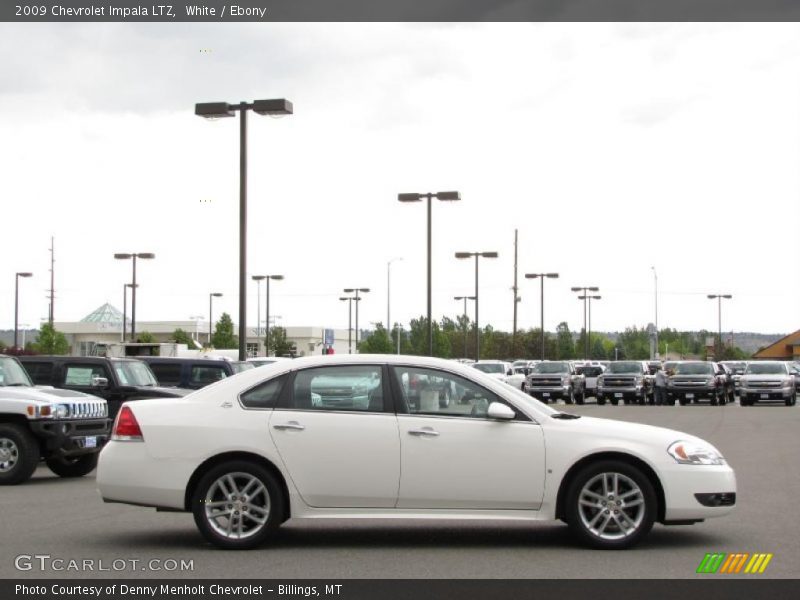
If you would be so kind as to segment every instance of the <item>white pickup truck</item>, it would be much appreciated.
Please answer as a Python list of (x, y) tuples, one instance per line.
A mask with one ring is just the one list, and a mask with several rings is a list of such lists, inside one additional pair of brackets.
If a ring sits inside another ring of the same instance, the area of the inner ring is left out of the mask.
[(79, 477), (87, 474), (95, 468), (100, 450), (108, 439), (110, 427), (107, 404), (104, 399), (70, 390), (34, 386), (25, 370), (15, 357), (0, 355), (0, 485), (20, 484), (30, 478), (42, 459), (54, 473), (62, 477)]

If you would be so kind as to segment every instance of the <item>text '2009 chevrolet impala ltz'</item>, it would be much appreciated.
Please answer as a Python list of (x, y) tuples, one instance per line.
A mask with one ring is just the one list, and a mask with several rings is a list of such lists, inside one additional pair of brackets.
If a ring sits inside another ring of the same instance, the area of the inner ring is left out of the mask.
[(729, 513), (736, 502), (735, 474), (715, 447), (696, 437), (668, 429), (561, 413), (478, 370), (440, 359), (398, 356), (345, 355), (301, 358), (243, 372), (181, 398), (127, 402), (119, 413), (111, 439), (101, 454), (97, 482), (104, 500), (192, 512), (200, 532), (213, 543), (223, 548), (249, 548), (259, 545), (288, 518), (379, 518), (563, 520), (584, 543), (599, 548), (627, 548), (642, 539), (655, 523), (686, 524)]

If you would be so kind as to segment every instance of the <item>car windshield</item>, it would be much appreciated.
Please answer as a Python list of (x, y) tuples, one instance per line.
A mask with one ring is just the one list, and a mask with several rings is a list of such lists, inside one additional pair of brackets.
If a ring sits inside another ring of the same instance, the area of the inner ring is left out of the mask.
[(750, 363), (748, 366), (745, 374), (766, 375), (774, 375), (787, 374), (786, 366), (782, 363)]
[(675, 366), (675, 373), (679, 375), (714, 375), (714, 370), (711, 363), (681, 363)]
[(28, 387), (33, 385), (27, 373), (14, 358), (4, 357), (0, 359), (0, 386), (19, 386)]
[(243, 371), (251, 369), (256, 368), (255, 363), (249, 362), (234, 361), (230, 363), (234, 373), (239, 373)]
[(539, 363), (534, 367), (533, 372), (540, 374), (552, 374), (569, 373), (569, 367), (567, 363), (561, 362), (554, 362), (550, 363)]
[(642, 364), (635, 362), (612, 362), (609, 366), (608, 371), (609, 373), (620, 374), (631, 374), (642, 373)]
[(158, 381), (147, 364), (140, 361), (125, 361), (115, 361), (114, 368), (117, 375), (123, 385), (140, 386), (158, 386)]
[(503, 364), (497, 363), (477, 363), (472, 365), (475, 368), (485, 373), (505, 373), (505, 369)]

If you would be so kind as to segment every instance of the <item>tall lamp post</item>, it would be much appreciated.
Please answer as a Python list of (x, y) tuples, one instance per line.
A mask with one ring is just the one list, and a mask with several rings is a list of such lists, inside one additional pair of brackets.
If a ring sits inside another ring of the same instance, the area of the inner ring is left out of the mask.
[(213, 320), (212, 303), (214, 297), (220, 297), (224, 294), (216, 292), (217, 293), (209, 293), (209, 323), (208, 342), (208, 346), (211, 347), (212, 343)]
[(359, 329), (359, 303), (362, 298), (358, 295), (361, 293), (366, 293), (370, 292), (370, 288), (346, 288), (342, 290), (346, 293), (355, 293), (354, 299), (356, 303), (355, 312), (355, 339), (356, 353), (358, 353)]
[(467, 352), (467, 345), (468, 329), (466, 317), (467, 317), (467, 300), (474, 300), (477, 298), (474, 296), (455, 296), (453, 300), (459, 301), (463, 300), (464, 304), (463, 314), (465, 318), (464, 335), (464, 358), (466, 358)]
[(146, 253), (115, 253), (113, 258), (120, 260), (132, 259), (132, 272), (131, 295), (131, 335), (130, 340), (135, 341), (136, 339), (136, 291), (137, 287), (136, 280), (136, 263), (137, 259), (155, 259), (155, 253), (144, 252)]
[(428, 332), (428, 352), (431, 357), (433, 355), (432, 322), (432, 264), (431, 260), (432, 250), (432, 205), (431, 200), (435, 198), (441, 201), (460, 201), (460, 193), (456, 191), (447, 191), (449, 192), (426, 193), (402, 193), (397, 195), (400, 202), (421, 202), (423, 198), (427, 199), (427, 310)]
[(126, 334), (127, 326), (126, 328), (127, 316), (127, 290), (133, 287), (133, 284), (129, 283), (123, 284), (123, 309), (122, 332), (122, 342), (126, 342)]
[(715, 359), (719, 360), (721, 356), (722, 352), (721, 321), (721, 299), (731, 299), (733, 295), (727, 294), (707, 294), (708, 299), (718, 299), (718, 346), (716, 354)]
[(386, 327), (387, 333), (391, 339), (392, 326), (390, 316), (391, 285), (391, 278), (390, 274), (391, 272), (390, 268), (392, 263), (396, 261), (401, 261), (404, 259), (401, 257), (397, 257), (390, 259), (387, 263), (387, 316)]
[(16, 272), (15, 277), (15, 301), (14, 324), (14, 349), (18, 349), (18, 330), (19, 326), (18, 319), (19, 281), (20, 277), (25, 278), (32, 277), (32, 272)]
[(541, 310), (540, 321), (540, 329), (541, 360), (545, 361), (545, 344), (544, 321), (544, 278), (559, 278), (559, 273), (525, 273), (525, 279), (533, 279), (540, 278), (540, 296), (541, 294), (540, 303)]
[(576, 287), (572, 287), (570, 291), (577, 292), (583, 292), (583, 295), (578, 298), (583, 300), (584, 326), (585, 341), (584, 342), (584, 360), (588, 357), (589, 342), (587, 324), (587, 305), (586, 301), (589, 291), (595, 292), (599, 291), (599, 287), (593, 286), (580, 286)]
[(589, 342), (591, 333), (591, 300), (598, 300), (602, 298), (600, 295), (589, 295), (587, 296), (578, 296), (578, 299), (586, 301), (588, 299), (588, 326), (586, 338), (587, 342), (587, 349), (586, 358), (591, 359), (590, 352), (591, 354), (591, 346)]
[(292, 103), (284, 99), (270, 99), (266, 100), (256, 100), (251, 103), (243, 101), (238, 104), (230, 104), (226, 102), (202, 103), (195, 104), (195, 115), (210, 119), (215, 119), (234, 116), (235, 111), (240, 112), (240, 174), (239, 189), (240, 193), (239, 218), (239, 360), (243, 362), (246, 358), (246, 260), (247, 236), (247, 111), (251, 110), (261, 115), (284, 115), (293, 114), (293, 108)]
[(650, 266), (653, 272), (654, 278), (654, 291), (655, 313), (655, 346), (654, 359), (659, 359), (660, 354), (659, 354), (658, 331), (658, 283), (657, 274), (655, 266)]
[(358, 302), (362, 299), (360, 297), (352, 296), (345, 297), (340, 297), (339, 300), (348, 302), (348, 353), (352, 355), (352, 302), (354, 301)]
[(498, 258), (498, 253), (494, 251), (486, 251), (482, 252), (456, 252), (454, 256), (458, 259), (464, 259), (475, 258), (475, 324), (476, 330), (475, 334), (476, 354), (476, 361), (480, 359), (480, 340), (479, 317), (479, 258)]
[(265, 279), (266, 283), (266, 293), (265, 342), (266, 357), (270, 355), (269, 342), (269, 333), (270, 319), (269, 315), (270, 297), (270, 280), (284, 280), (284, 275), (253, 275), (252, 279), (258, 282), (258, 316), (257, 335), (260, 336), (261, 332), (260, 323), (261, 325), (260, 314), (260, 282)]

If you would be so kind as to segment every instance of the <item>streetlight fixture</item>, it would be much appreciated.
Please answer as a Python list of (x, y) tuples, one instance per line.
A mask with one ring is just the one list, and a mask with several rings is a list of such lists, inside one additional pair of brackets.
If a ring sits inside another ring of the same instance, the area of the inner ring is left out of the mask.
[(247, 236), (247, 111), (251, 110), (261, 115), (284, 115), (293, 114), (293, 104), (286, 99), (270, 99), (268, 100), (256, 100), (251, 103), (243, 101), (238, 104), (230, 104), (226, 102), (200, 103), (195, 105), (195, 115), (210, 119), (216, 119), (226, 117), (233, 117), (237, 110), (240, 114), (240, 177), (239, 188), (240, 194), (239, 219), (239, 360), (243, 362), (246, 358), (246, 260)]
[(570, 291), (577, 292), (583, 292), (583, 295), (578, 298), (583, 300), (584, 326), (585, 341), (584, 346), (584, 359), (588, 358), (588, 352), (589, 344), (587, 324), (586, 299), (588, 296), (588, 291), (596, 292), (599, 291), (599, 287), (593, 286), (580, 286), (576, 287), (572, 287)]
[(266, 280), (266, 313), (265, 324), (266, 328), (265, 339), (265, 346), (266, 356), (270, 356), (269, 343), (269, 324), (270, 280), (284, 280), (284, 275), (253, 275), (252, 279), (258, 282), (258, 294), (257, 331), (257, 336), (261, 336), (260, 300), (260, 283), (262, 280)]
[(586, 345), (588, 349), (586, 356), (587, 359), (591, 359), (590, 352), (591, 352), (591, 348), (588, 342), (590, 338), (591, 332), (591, 303), (592, 299), (598, 300), (602, 298), (600, 295), (590, 295), (586, 296), (578, 296), (578, 299), (586, 301), (588, 299), (588, 326), (586, 338), (587, 342)]
[(208, 342), (208, 346), (211, 347), (212, 343), (213, 317), (212, 308), (212, 303), (213, 297), (222, 297), (223, 294), (217, 292), (215, 293), (209, 293), (209, 323)]
[(131, 340), (135, 342), (136, 326), (136, 288), (138, 287), (136, 283), (136, 262), (137, 258), (142, 259), (155, 259), (155, 253), (146, 252), (144, 253), (115, 253), (113, 258), (120, 260), (125, 260), (132, 259), (131, 306)]
[(731, 299), (733, 295), (727, 294), (708, 294), (707, 297), (709, 299), (718, 299), (718, 343), (717, 356), (715, 356), (715, 359), (719, 359), (721, 355), (722, 351), (721, 324), (721, 299)]
[(339, 300), (342, 301), (348, 301), (348, 353), (352, 355), (352, 302), (354, 301), (358, 302), (362, 299), (360, 297), (352, 296), (348, 296), (346, 297), (340, 297)]
[(359, 328), (359, 303), (361, 299), (359, 295), (361, 293), (366, 293), (370, 292), (370, 288), (346, 288), (342, 290), (346, 293), (353, 293), (355, 294), (354, 298), (356, 302), (355, 313), (355, 340), (356, 350), (358, 354)]
[(559, 273), (525, 273), (525, 279), (533, 279), (540, 278), (540, 293), (541, 297), (540, 302), (541, 313), (540, 320), (540, 330), (541, 360), (545, 361), (545, 344), (544, 321), (544, 278), (559, 278)]
[[(397, 257), (390, 259), (387, 263), (387, 317), (386, 326), (387, 334), (391, 337), (392, 326), (390, 316), (390, 303), (391, 295), (390, 291), (391, 287), (390, 269), (392, 262), (398, 261), (402, 261), (404, 259), (401, 257)], [(398, 344), (398, 355), (399, 353), (399, 342)], [(398, 334), (398, 343), (399, 341), (399, 332)]]
[(655, 312), (655, 346), (654, 359), (659, 359), (658, 327), (658, 281), (657, 274), (655, 266), (650, 266), (653, 272), (654, 278), (654, 290)]
[(127, 326), (126, 328), (127, 314), (127, 292), (128, 288), (132, 288), (133, 284), (129, 283), (123, 284), (123, 309), (122, 332), (122, 342), (124, 343), (126, 340), (126, 334)]
[(427, 199), (427, 310), (428, 332), (428, 347), (429, 355), (433, 356), (432, 321), (432, 264), (431, 260), (432, 252), (432, 205), (431, 200), (435, 198), (441, 201), (460, 201), (460, 193), (456, 191), (447, 191), (449, 192), (425, 193), (404, 193), (398, 194), (398, 201), (403, 202), (420, 202), (423, 198)]
[(16, 350), (18, 347), (18, 330), (19, 326), (18, 319), (18, 314), (19, 282), (19, 277), (25, 278), (32, 277), (32, 272), (16, 272), (15, 277), (15, 301), (14, 324), (14, 349)]
[(467, 352), (467, 345), (468, 329), (466, 320), (467, 314), (467, 300), (474, 300), (477, 298), (474, 296), (455, 296), (453, 300), (459, 301), (463, 300), (464, 306), (463, 314), (465, 318), (464, 335), (464, 358), (466, 358)]
[(475, 325), (476, 361), (480, 359), (480, 340), (479, 317), (479, 258), (498, 258), (498, 252), (492, 251), (486, 251), (482, 252), (455, 252), (455, 258), (460, 259), (467, 259), (473, 257), (475, 258)]

